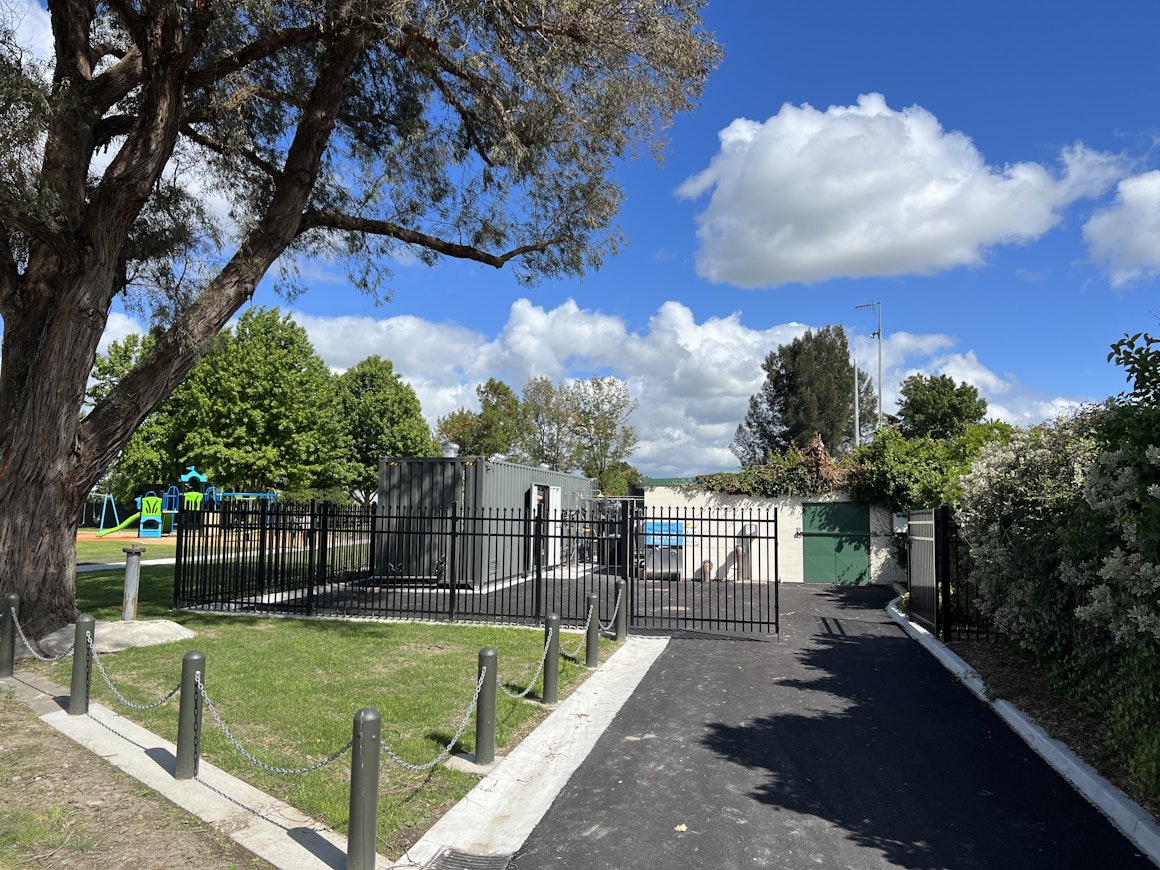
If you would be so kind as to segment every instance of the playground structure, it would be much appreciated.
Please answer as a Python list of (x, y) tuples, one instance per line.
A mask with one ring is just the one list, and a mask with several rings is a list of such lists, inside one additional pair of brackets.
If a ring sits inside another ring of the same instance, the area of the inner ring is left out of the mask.
[[(187, 466), (187, 470), (179, 479), (184, 488), (172, 484), (160, 496), (153, 490), (135, 499), (137, 511), (122, 521), (118, 516), (117, 507), (112, 494), (104, 494), (98, 536), (102, 537), (122, 531), (137, 523), (137, 538), (155, 538), (174, 533), (174, 517), (181, 509), (198, 510), (205, 504), (219, 504), (225, 499), (250, 502), (261, 499), (273, 501), (277, 498), (277, 493), (223, 491), (214, 486), (206, 486), (204, 491), (188, 488), (196, 484), (205, 485), (208, 479), (193, 466)], [(106, 528), (111, 510), (112, 525)]]

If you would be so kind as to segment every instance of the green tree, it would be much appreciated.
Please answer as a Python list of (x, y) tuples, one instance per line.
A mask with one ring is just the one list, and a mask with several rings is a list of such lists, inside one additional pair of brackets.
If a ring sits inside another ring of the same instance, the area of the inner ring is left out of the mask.
[(357, 504), (369, 504), (378, 491), (379, 459), (386, 457), (410, 457), (439, 456), (440, 449), (422, 415), (420, 402), (413, 388), (404, 382), (394, 370), (391, 362), (376, 355), (363, 360), (340, 375), (337, 382), (342, 421), (348, 433), (352, 476), (350, 483), (350, 496)]
[(343, 421), (335, 381), (324, 361), (314, 351), (305, 330), (277, 309), (253, 308), (243, 312), (236, 325), (221, 334), (209, 354), (193, 369), (177, 396), (182, 400), (172, 414), (181, 464), (194, 464), (218, 487), (249, 491), (281, 490), (296, 496), (331, 495), (337, 490), (345, 490), (351, 473), (349, 435)]
[(598, 489), (602, 494), (612, 496), (627, 496), (631, 487), (639, 487), (643, 485), (644, 478), (635, 467), (625, 461), (618, 461), (609, 466), (597, 481)]
[(564, 385), (556, 386), (550, 379), (541, 376), (530, 379), (521, 390), (521, 430), (517, 448), (519, 458), (532, 465), (545, 465), (556, 471), (572, 471), (577, 467), (579, 447), (576, 440), (575, 423), (575, 411), (572, 393)]
[[(803, 335), (769, 353), (761, 365), (767, 376), (760, 391), (750, 399), (746, 418), (738, 427), (730, 448), (745, 466), (763, 463), (771, 451), (780, 453), (790, 446), (806, 447), (819, 435), (828, 450), (838, 451), (853, 443), (854, 416), (853, 412), (855, 373), (843, 327), (826, 326), (817, 332), (809, 330)], [(858, 369), (860, 428), (864, 432), (874, 431), (873, 409), (876, 405), (876, 394), (868, 374)]]
[[(173, 420), (174, 412), (181, 404), (181, 386), (139, 425), (101, 481), (99, 487), (105, 492), (112, 493), (119, 502), (128, 502), (150, 490), (155, 490), (167, 481), (175, 482), (178, 474), (184, 472), (177, 441), (179, 434)], [(95, 404), (107, 395), (153, 345), (153, 335), (130, 334), (122, 340), (110, 343), (105, 354), (96, 358), (88, 392), (88, 403)]]
[[(221, 333), (212, 349), (168, 398), (135, 432), (107, 474), (107, 489), (124, 501), (176, 480), (191, 463), (220, 488), (289, 490), (304, 493), (330, 491), (343, 484), (349, 473), (349, 458), (344, 449), (348, 436), (341, 423), (335, 383), (323, 361), (314, 352), (304, 330), (276, 309), (251, 309), (243, 313), (236, 326)], [(153, 343), (150, 337), (129, 336), (98, 359), (91, 391), (95, 398), (113, 388), (138, 355)]]
[(627, 423), (639, 403), (630, 398), (626, 381), (610, 376), (594, 378), (578, 381), (566, 388), (570, 396), (574, 415), (573, 431), (577, 442), (579, 467), (586, 477), (602, 478), (607, 471), (630, 456), (637, 443), (635, 428)]
[(981, 422), (986, 417), (987, 401), (979, 396), (977, 388), (964, 382), (956, 386), (954, 380), (946, 375), (930, 375), (915, 374), (905, 379), (900, 388), (901, 397), (896, 421), (902, 435), (907, 438), (926, 437), (937, 439), (951, 439), (959, 435), (970, 425)]
[[(429, 264), (448, 256), (513, 270), (521, 281), (584, 274), (622, 245), (613, 221), (623, 194), (611, 177), (618, 163), (646, 151), (662, 154), (665, 130), (675, 113), (691, 109), (721, 52), (699, 20), (704, 0), (642, 0), (629, 4), (474, 2), (409, 3), (341, 0), (316, 5), (290, 0), (132, 4), (53, 0), (54, 58), (44, 64), (15, 43), (14, 7), (0, 5), (0, 123), (6, 146), (0, 169), (0, 500), (0, 573), (11, 579), (32, 633), (54, 630), (75, 617), (73, 534), (82, 501), (140, 424), (173, 391), (278, 260), (291, 289), (298, 259), (319, 254), (346, 261), (357, 284), (371, 291), (384, 287), (391, 255), (407, 249)], [(82, 416), (87, 382), (113, 301), (124, 293), (160, 327), (153, 347), (107, 396)], [(209, 207), (219, 197), (229, 203), (229, 224)], [(273, 467), (254, 456), (257, 477)]]
[(480, 404), (480, 411), (473, 412), (465, 408), (460, 408), (437, 421), (437, 433), (439, 438), (456, 443), (460, 455), (475, 456), (509, 455), (519, 439), (521, 424), (521, 409), (519, 396), (504, 382), (493, 377), (484, 384), (476, 386), (476, 394)]

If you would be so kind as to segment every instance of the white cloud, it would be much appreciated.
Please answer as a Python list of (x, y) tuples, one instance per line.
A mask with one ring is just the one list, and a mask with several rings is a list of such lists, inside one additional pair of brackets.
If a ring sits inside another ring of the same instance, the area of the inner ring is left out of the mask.
[(48, 11), (35, 0), (5, 0), (0, 15), (13, 25), (17, 44), (30, 50), (35, 57), (43, 61), (52, 59), (54, 52), (54, 43), (51, 28), (51, 21)]
[[(728, 446), (764, 376), (760, 365), (768, 352), (806, 332), (807, 324), (789, 323), (760, 330), (744, 325), (741, 314), (697, 321), (689, 307), (674, 301), (664, 302), (640, 332), (630, 332), (620, 318), (579, 307), (572, 299), (550, 310), (521, 299), (512, 304), (506, 324), (494, 338), (453, 323), (435, 323), (407, 315), (384, 318), (346, 316), (324, 317), (293, 311), (292, 318), (308, 332), (316, 351), (333, 369), (342, 370), (373, 354), (390, 359), (399, 375), (415, 388), (429, 423), (461, 406), (476, 408), (475, 386), (495, 375), (518, 390), (531, 376), (544, 375), (556, 381), (605, 371), (626, 380), (639, 408), (633, 419), (639, 442), (631, 462), (651, 477), (683, 476), (738, 467)], [(1033, 424), (1079, 405), (1075, 399), (1044, 396), (1009, 376), (998, 375), (981, 362), (973, 350), (959, 348), (956, 338), (941, 334), (900, 333), (888, 334), (883, 343), (884, 411), (895, 412), (899, 383), (911, 374), (945, 374), (975, 385), (990, 404), (989, 415), (1019, 425)], [(850, 338), (862, 368), (877, 377), (876, 340), (854, 334)], [(141, 328), (129, 316), (113, 314), (101, 346)]]
[(1083, 227), (1084, 237), (1089, 246), (1092, 259), (1106, 267), (1113, 286), (1122, 286), (1160, 274), (1160, 185), (1160, 169), (1119, 181), (1115, 199), (1109, 206), (1096, 212)]
[(106, 322), (105, 329), (98, 345), (98, 353), (103, 354), (107, 352), (109, 345), (113, 342), (122, 340), (130, 334), (144, 334), (145, 328), (134, 318), (119, 312), (111, 312)]
[(889, 108), (881, 94), (860, 95), (855, 106), (832, 106), (823, 112), (812, 107), (787, 105), (764, 123), (739, 118), (719, 133), (720, 149), (708, 168), (684, 181), (677, 194), (688, 199), (711, 194), (707, 208), (698, 216), (698, 273), (710, 280), (749, 288), (770, 287), (796, 281), (811, 283), (837, 277), (890, 276), (938, 271), (981, 263), (990, 246), (1031, 242), (1059, 224), (1063, 209), (1078, 198), (1101, 195), (1121, 173), (1121, 158), (1077, 145), (1063, 150), (1056, 173), (1034, 162), (990, 167), (966, 134), (944, 130), (934, 115), (918, 105), (899, 111)]

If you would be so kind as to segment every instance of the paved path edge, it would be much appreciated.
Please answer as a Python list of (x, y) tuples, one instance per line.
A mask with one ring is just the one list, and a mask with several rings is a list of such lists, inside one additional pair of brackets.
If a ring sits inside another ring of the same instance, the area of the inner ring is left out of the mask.
[(393, 866), (397, 868), (427, 868), (448, 850), (480, 856), (509, 856), (515, 853), (522, 845), (667, 645), (668, 638), (630, 636), (607, 661), (563, 701), (552, 713), (461, 800), (426, 832)]
[(1160, 827), (1155, 818), (1120, 789), (1105, 779), (1061, 742), (1052, 738), (1032, 719), (1008, 701), (992, 699), (981, 676), (962, 659), (924, 628), (914, 624), (897, 607), (900, 598), (895, 598), (886, 607), (889, 616), (981, 700), (988, 705), (1042, 758), (1090, 802), (1098, 808), (1143, 852), (1155, 863), (1160, 864)]

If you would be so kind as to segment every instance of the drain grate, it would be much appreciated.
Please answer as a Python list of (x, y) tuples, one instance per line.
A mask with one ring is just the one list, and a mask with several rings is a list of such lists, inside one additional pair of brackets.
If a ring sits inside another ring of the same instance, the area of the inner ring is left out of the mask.
[(507, 870), (511, 856), (482, 855), (473, 854), (454, 849), (449, 849), (438, 856), (433, 863), (429, 866), (430, 870)]

